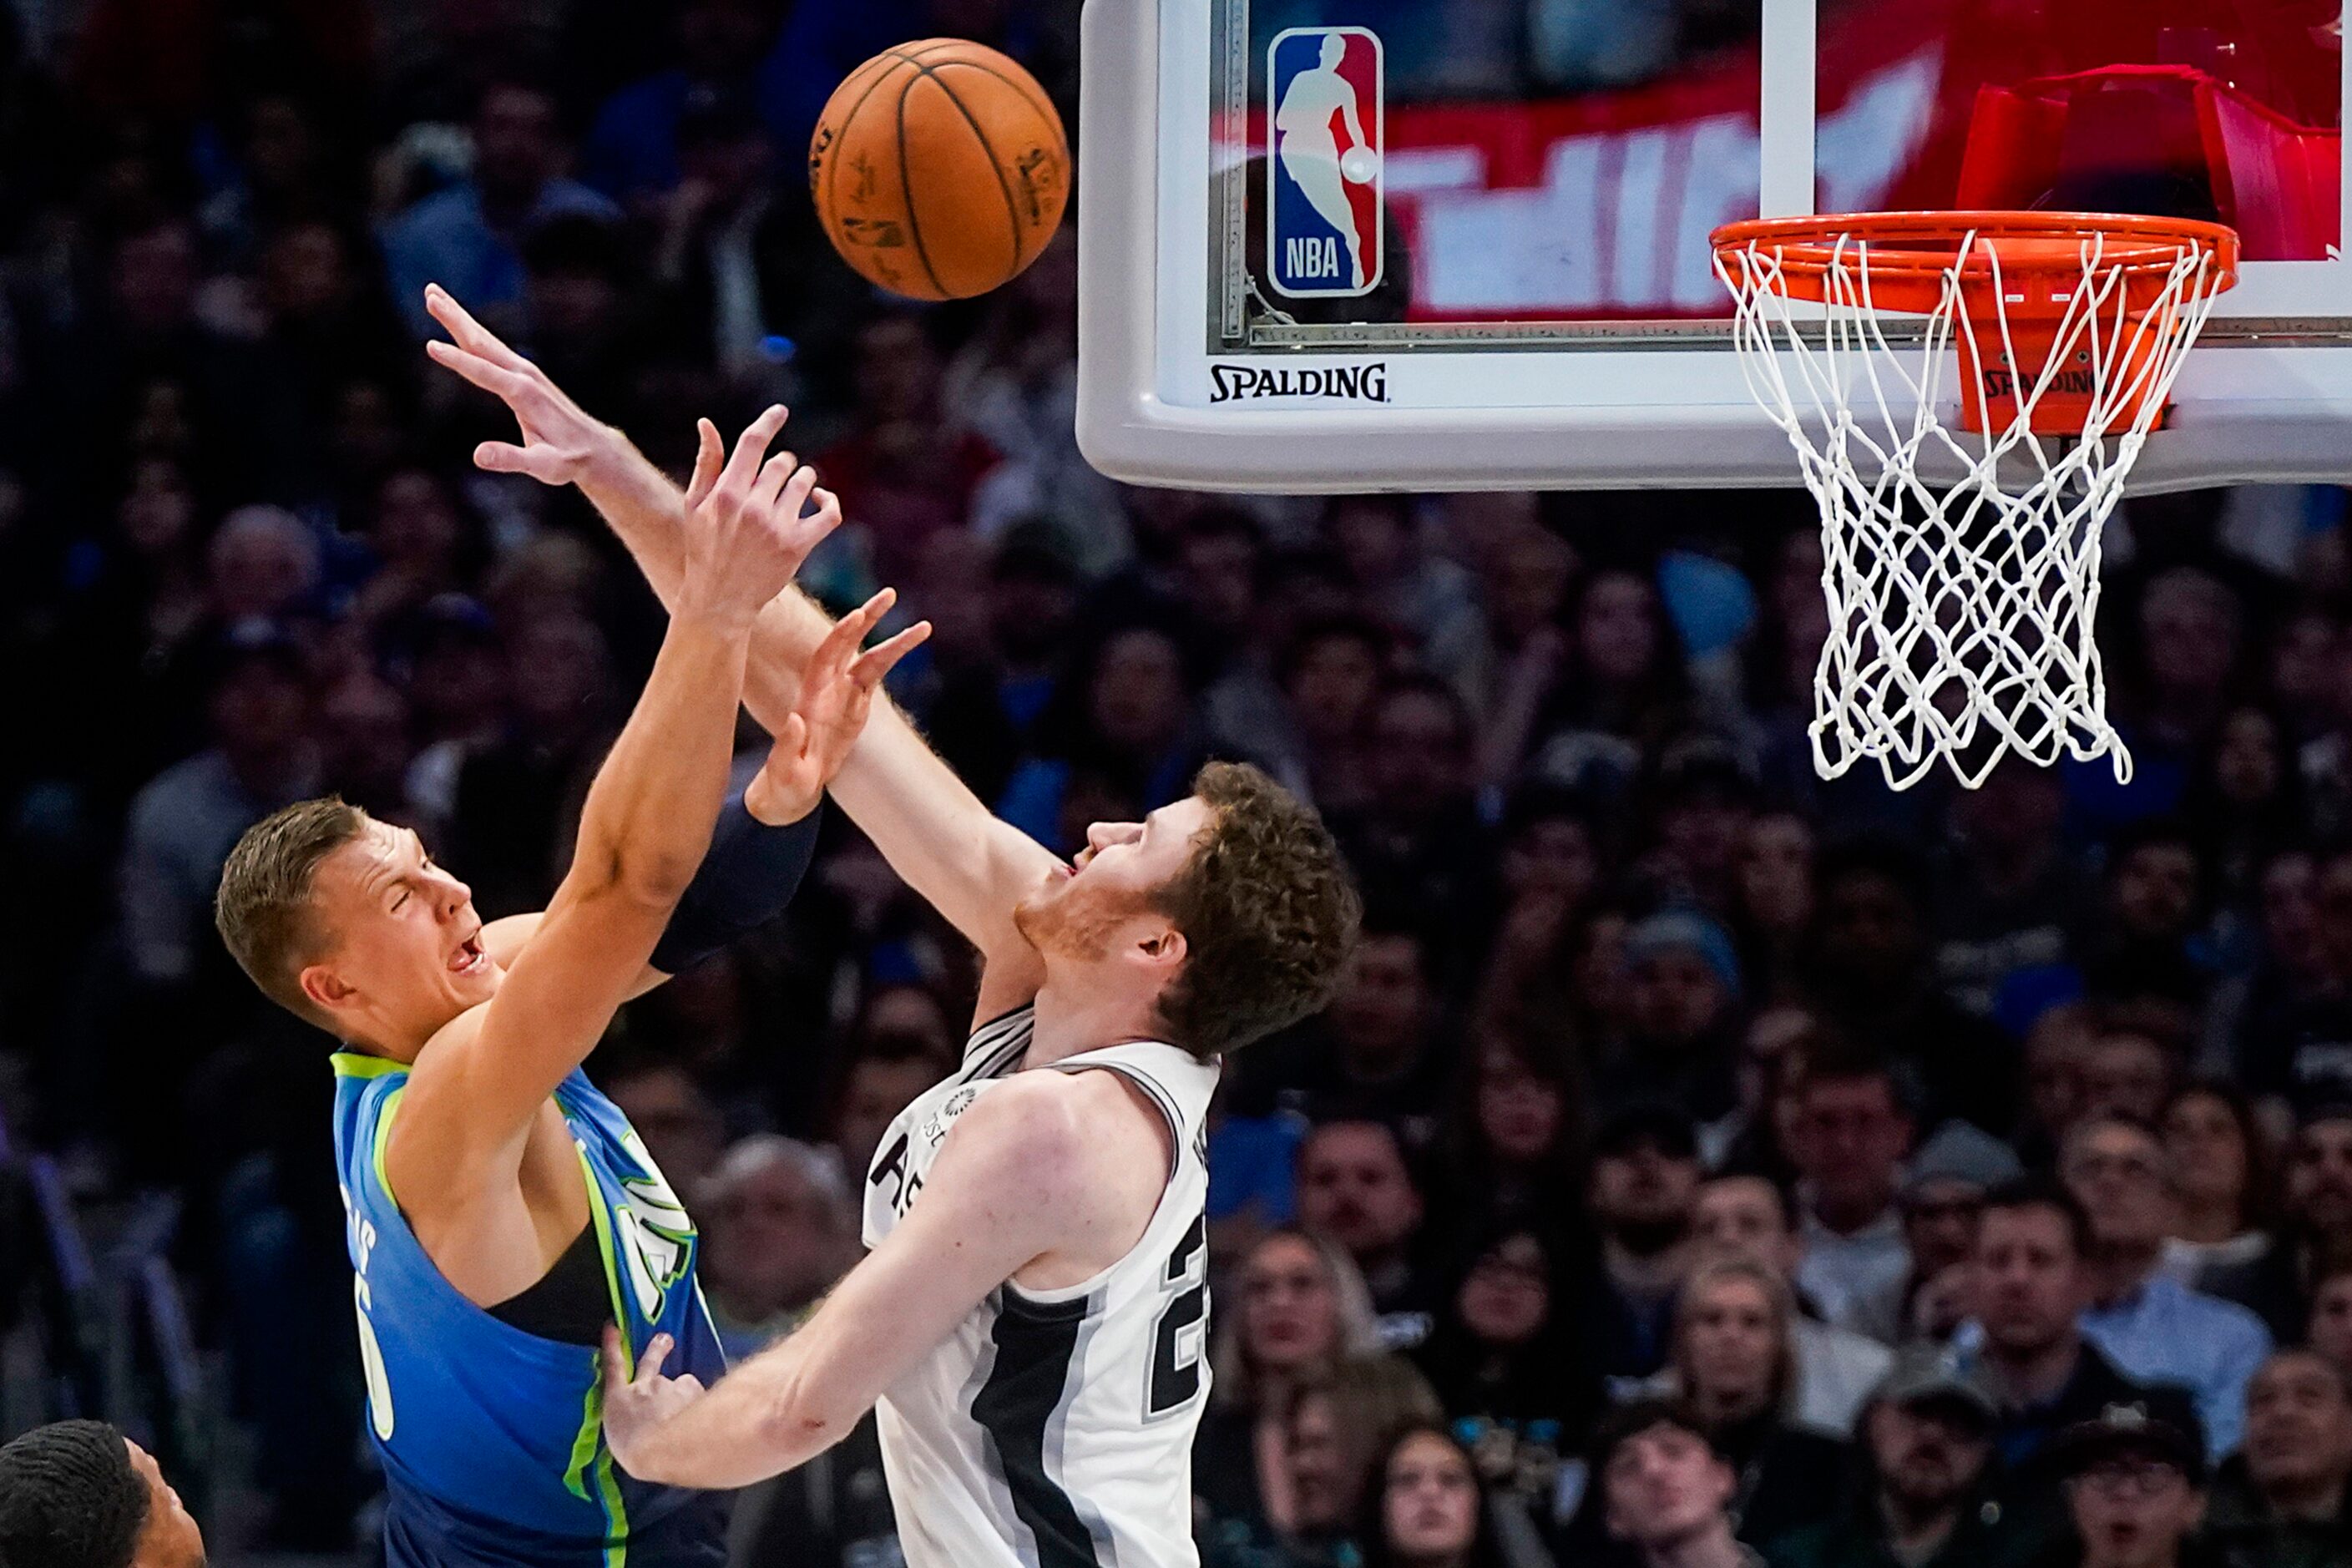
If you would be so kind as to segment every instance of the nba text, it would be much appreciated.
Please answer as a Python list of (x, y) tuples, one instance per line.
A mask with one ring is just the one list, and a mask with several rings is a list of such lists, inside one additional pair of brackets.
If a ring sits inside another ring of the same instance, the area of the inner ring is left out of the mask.
[(1384, 361), (1367, 364), (1313, 368), (1266, 368), (1223, 363), (1211, 364), (1213, 384), (1210, 404), (1273, 397), (1315, 397), (1380, 403), (1391, 401)]

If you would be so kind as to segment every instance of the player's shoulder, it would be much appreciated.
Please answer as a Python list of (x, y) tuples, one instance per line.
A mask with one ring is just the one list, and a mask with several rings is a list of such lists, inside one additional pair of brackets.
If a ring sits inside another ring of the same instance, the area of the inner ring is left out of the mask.
[(1164, 1126), (1164, 1121), (1117, 1072), (1024, 1070), (994, 1081), (958, 1119), (949, 1140), (963, 1163), (996, 1167), (1031, 1191), (1066, 1184), (1080, 1188), (1097, 1181), (1100, 1165)]

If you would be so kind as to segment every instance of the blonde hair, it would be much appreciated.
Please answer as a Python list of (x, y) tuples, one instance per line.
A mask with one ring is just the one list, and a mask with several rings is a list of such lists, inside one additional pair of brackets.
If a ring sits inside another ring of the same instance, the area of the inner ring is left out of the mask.
[[(1266, 1247), (1281, 1240), (1306, 1246), (1318, 1260), (1333, 1295), (1339, 1338), (1329, 1365), (1334, 1366), (1380, 1355), (1385, 1349), (1369, 1289), (1351, 1257), (1325, 1238), (1297, 1226), (1279, 1226), (1254, 1243), (1240, 1267), (1244, 1273)], [(1224, 1408), (1254, 1407), (1265, 1394), (1255, 1368), (1251, 1364), (1244, 1343), (1246, 1310), (1220, 1315), (1211, 1353), (1214, 1404)]]
[(1686, 1400), (1697, 1394), (1690, 1385), (1685, 1363), (1686, 1343), (1700, 1300), (1714, 1288), (1729, 1282), (1753, 1285), (1768, 1302), (1773, 1316), (1777, 1348), (1769, 1384), (1769, 1406), (1777, 1412), (1788, 1415), (1796, 1397), (1798, 1382), (1797, 1352), (1793, 1331), (1795, 1303), (1790, 1287), (1778, 1272), (1753, 1258), (1735, 1257), (1710, 1261), (1695, 1268), (1684, 1283), (1676, 1300), (1672, 1352), (1674, 1379), (1678, 1394)]

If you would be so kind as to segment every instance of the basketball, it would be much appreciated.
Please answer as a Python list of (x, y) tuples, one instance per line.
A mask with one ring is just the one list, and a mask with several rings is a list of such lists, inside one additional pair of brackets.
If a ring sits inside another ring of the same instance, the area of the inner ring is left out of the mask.
[(1370, 149), (1359, 146), (1350, 149), (1340, 157), (1340, 170), (1344, 179), (1352, 184), (1367, 184), (1374, 178), (1379, 169), (1379, 156)]
[(1068, 192), (1069, 153), (1060, 116), (1041, 87), (1023, 67), (992, 48), (944, 37), (895, 46), (860, 66), (836, 89), (822, 112), (810, 148), (810, 180), (816, 213), (835, 248), (861, 277), (897, 294), (925, 300), (969, 298), (1000, 287), (1024, 271), (1045, 247), (1061, 221)]

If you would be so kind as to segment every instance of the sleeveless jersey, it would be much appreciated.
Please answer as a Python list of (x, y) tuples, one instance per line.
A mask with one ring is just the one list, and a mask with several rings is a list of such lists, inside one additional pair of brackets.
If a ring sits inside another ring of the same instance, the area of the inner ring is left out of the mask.
[[(882, 1454), (909, 1568), (1188, 1568), (1198, 1561), (1192, 1535), (1191, 1452), (1210, 1379), (1205, 1349), (1209, 1306), (1205, 1273), (1205, 1122), (1219, 1068), (1170, 1045), (1142, 1041), (1090, 1050), (1039, 1070), (1117, 1071), (1168, 1119), (1174, 1152), (1166, 1189), (1144, 1235), (1128, 1255), (1087, 1282), (1034, 1293), (1005, 1282), (952, 1335), (883, 1395), (877, 1410)], [(865, 1193), (864, 1241), (877, 1247), (917, 1200), (952, 1124), (990, 1087), (1019, 1068), (1034, 1026), (1029, 1008), (981, 1027), (968, 1044), (961, 1070), (910, 1103), (881, 1139)]]
[[(387, 1479), (387, 1560), (441, 1568), (659, 1568), (724, 1562), (723, 1515), (709, 1495), (640, 1483), (620, 1471), (602, 1442), (600, 1361), (596, 1348), (539, 1338), (500, 1321), (467, 1299), (441, 1276), (406, 1225), (383, 1174), (383, 1149), (410, 1074), (407, 1065), (360, 1054), (336, 1054), (335, 1152), (344, 1203), (371, 1435)], [(620, 1110), (575, 1069), (553, 1095), (575, 1142), (612, 1304), (634, 1360), (656, 1332), (670, 1333), (677, 1344), (664, 1371), (716, 1381), (726, 1363), (695, 1277), (698, 1237), (681, 1205)]]

